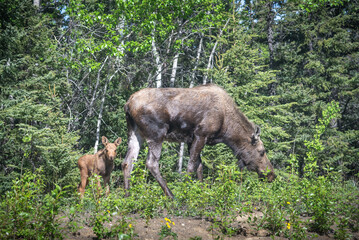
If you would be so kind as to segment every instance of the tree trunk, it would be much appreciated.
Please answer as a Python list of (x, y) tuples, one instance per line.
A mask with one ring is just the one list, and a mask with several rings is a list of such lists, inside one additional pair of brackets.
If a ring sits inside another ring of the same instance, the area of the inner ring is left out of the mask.
[(174, 87), (175, 83), (176, 72), (177, 70), (178, 64), (179, 52), (177, 52), (173, 60), (172, 73), (171, 72), (170, 85), (172, 87)]
[(100, 108), (97, 122), (96, 135), (96, 139), (94, 149), (94, 154), (96, 154), (98, 150), (99, 141), (100, 137), (100, 130), (102, 119), (102, 115), (104, 107), (104, 104), (106, 96), (107, 91), (107, 87), (109, 83), (116, 74), (118, 72), (116, 71), (108, 80), (105, 84), (103, 92), (103, 96), (101, 100), (101, 104)]
[(190, 84), (190, 88), (194, 87), (194, 83), (196, 74), (196, 71), (198, 67), (200, 57), (202, 50), (203, 38), (202, 34), (201, 36), (198, 48), (196, 59), (195, 67), (194, 67), (192, 75)]
[(269, 65), (271, 69), (273, 68), (274, 56), (274, 52), (273, 41), (274, 43), (273, 36), (273, 23), (275, 15), (275, 13), (272, 9), (273, 5), (273, 2), (270, 1), (266, 4), (268, 9), (268, 14), (266, 19), (267, 21), (267, 39), (269, 51)]
[(124, 38), (124, 33), (125, 23), (125, 19), (124, 17), (120, 17), (119, 19), (119, 23), (116, 27), (116, 29), (119, 34), (121, 38), (121, 42), (117, 49), (118, 53), (119, 53), (117, 57), (116, 58), (116, 63), (117, 65), (121, 65), (122, 56), (124, 55), (124, 45), (125, 47)]
[[(272, 8), (273, 8), (273, 2), (271, 1), (269, 1), (266, 5), (268, 12), (268, 14), (266, 19), (267, 23), (267, 38), (269, 53), (269, 68), (272, 69), (274, 68), (274, 50), (273, 43), (274, 45), (273, 28), (273, 24), (275, 16), (275, 13)], [(269, 85), (269, 92), (272, 96), (276, 94), (276, 83), (274, 82)]]
[(154, 34), (153, 32), (152, 37), (152, 52), (155, 58), (156, 66), (157, 67), (156, 72), (156, 87), (159, 88), (162, 86), (162, 63), (161, 63), (159, 54), (157, 50), (156, 45)]
[[(210, 55), (209, 58), (206, 70), (208, 71), (209, 70), (213, 67), (212, 62), (216, 49), (216, 48), (218, 44), (218, 39), (217, 39), (214, 46), (213, 47)], [(218, 37), (219, 39), (222, 35), (224, 30), (228, 24), (230, 20), (229, 18), (226, 23), (222, 29), (221, 29), (219, 34)], [(206, 73), (203, 79), (203, 85), (207, 84), (208, 73), (207, 75)]]
[(38, 8), (40, 8), (40, 0), (34, 0), (33, 3), (33, 5), (37, 7)]
[(108, 56), (107, 56), (99, 70), (97, 74), (97, 80), (94, 88), (92, 92), (92, 96), (90, 101), (88, 105), (87, 106), (87, 113), (85, 117), (84, 118), (82, 126), (83, 128), (86, 123), (88, 118), (88, 117), (92, 116), (94, 110), (93, 109), (94, 106), (93, 106), (96, 99), (98, 87), (100, 82), (101, 76), (101, 72), (106, 63), (108, 59)]
[(184, 142), (181, 142), (180, 147), (179, 157), (178, 166), (178, 173), (181, 173), (182, 171), (183, 162), (184, 148)]

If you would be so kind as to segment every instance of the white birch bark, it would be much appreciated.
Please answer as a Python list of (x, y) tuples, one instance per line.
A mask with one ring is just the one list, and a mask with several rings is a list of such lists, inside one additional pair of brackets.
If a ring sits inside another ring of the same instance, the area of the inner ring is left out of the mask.
[(33, 5), (37, 7), (38, 9), (40, 6), (40, 0), (34, 0), (33, 3)]
[(194, 87), (194, 84), (196, 72), (199, 62), (200, 56), (202, 51), (203, 37), (201, 36), (199, 44), (196, 58), (195, 67), (194, 67), (192, 75), (190, 84), (190, 88)]
[[(213, 59), (216, 49), (216, 48), (218, 44), (218, 39), (217, 39), (214, 46), (213, 47), (210, 55), (209, 58), (207, 66), (207, 71), (211, 69), (212, 69), (213, 65), (212, 63)], [(228, 24), (230, 19), (228, 19), (226, 23), (222, 29), (221, 29), (219, 34), (218, 37), (219, 39), (222, 35), (224, 30)], [(206, 84), (207, 82), (208, 74), (206, 74), (203, 79), (203, 84)]]
[(173, 87), (174, 87), (176, 74), (178, 65), (179, 52), (177, 52), (173, 60), (172, 70), (170, 80), (170, 86)]
[(108, 55), (102, 64), (97, 74), (97, 80), (94, 88), (92, 92), (93, 92), (92, 95), (91, 99), (87, 105), (88, 112), (84, 118), (83, 122), (82, 127), (86, 124), (88, 117), (92, 115), (94, 111), (93, 106), (94, 108), (94, 103), (96, 99), (97, 96), (99, 83), (100, 83), (101, 75), (102, 70), (106, 63), (108, 59)]
[(184, 142), (181, 142), (180, 147), (179, 157), (178, 164), (178, 173), (181, 173), (182, 171), (183, 162), (184, 148)]
[(96, 154), (98, 150), (99, 141), (100, 135), (100, 130), (102, 118), (102, 114), (104, 106), (105, 99), (107, 90), (107, 86), (109, 82), (110, 81), (107, 81), (104, 87), (104, 89), (103, 96), (101, 100), (101, 104), (100, 108), (97, 122), (96, 135), (96, 139), (94, 149), (94, 154)]
[(155, 43), (154, 33), (152, 33), (152, 52), (155, 58), (156, 66), (156, 87), (159, 88), (162, 86), (162, 63), (161, 63), (159, 54), (156, 47), (156, 41)]
[[(122, 17), (119, 18), (119, 23), (116, 27), (117, 32), (120, 34), (121, 38), (121, 42), (119, 46), (117, 48), (118, 53), (115, 59), (115, 65), (117, 65), (117, 69), (115, 72), (108, 80), (105, 84), (103, 92), (103, 96), (101, 100), (101, 104), (98, 116), (96, 132), (96, 139), (94, 149), (94, 153), (98, 152), (98, 148), (100, 137), (100, 131), (102, 119), (102, 114), (104, 106), (105, 99), (106, 97), (107, 87), (109, 83), (119, 70), (121, 66), (122, 57), (124, 52), (124, 35), (125, 19)], [(106, 57), (105, 63), (106, 61), (108, 57)]]
[(92, 97), (90, 101), (89, 107), (88, 114), (86, 117), (87, 119), (87, 117), (92, 115), (93, 109), (93, 104), (96, 98), (97, 92), (97, 91), (99, 84), (100, 80), (101, 72), (106, 63), (108, 59), (108, 56), (107, 56), (104, 61), (97, 74), (97, 79), (94, 90), (93, 91)]
[[(173, 87), (174, 87), (175, 83), (175, 79), (178, 66), (179, 51), (177, 51), (173, 60), (172, 70), (170, 80), (170, 86)], [(177, 39), (180, 39), (182, 34), (182, 30), (180, 27), (178, 34)], [(172, 40), (172, 35), (170, 39), (170, 44)], [(168, 50), (170, 49), (170, 45), (169, 45)]]
[(118, 54), (116, 58), (117, 64), (121, 64), (122, 57), (124, 53), (124, 33), (125, 21), (124, 17), (120, 17), (119, 19), (119, 23), (116, 27), (117, 32), (118, 32), (121, 37), (121, 42), (117, 49), (118, 50)]
[(107, 87), (110, 82), (115, 75), (116, 75), (117, 71), (106, 81), (103, 92), (103, 95), (101, 100), (101, 104), (98, 116), (96, 132), (96, 139), (94, 149), (94, 154), (97, 153), (98, 149), (99, 142), (100, 136), (100, 130), (102, 119), (102, 115), (107, 92)]

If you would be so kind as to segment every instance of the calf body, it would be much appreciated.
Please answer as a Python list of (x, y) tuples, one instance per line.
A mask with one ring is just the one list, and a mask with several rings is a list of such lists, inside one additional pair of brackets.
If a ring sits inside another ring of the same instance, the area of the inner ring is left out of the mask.
[(167, 195), (173, 198), (173, 195), (159, 171), (159, 160), (163, 141), (187, 142), (190, 155), (187, 173), (197, 172), (198, 179), (203, 179), (202, 171), (203, 168), (200, 153), (206, 144), (213, 145), (219, 143), (225, 143), (231, 148), (238, 159), (238, 165), (257, 172), (260, 177), (264, 177), (265, 172), (269, 182), (275, 178), (274, 170), (266, 155), (264, 147), (260, 137), (260, 128), (248, 120), (246, 116), (240, 112), (232, 99), (222, 88), (212, 84), (189, 88), (151, 88), (143, 89), (133, 94), (125, 105), (126, 118), (128, 129), (128, 151), (122, 166), (124, 174), (124, 188), (128, 189), (133, 163), (137, 158), (143, 141), (147, 141), (149, 149), (146, 165)]
[[(82, 197), (83, 197), (85, 189), (88, 183), (88, 178), (93, 174), (97, 174), (102, 176), (104, 182), (104, 186), (107, 187), (106, 194), (110, 193), (109, 192), (109, 188), (108, 183), (109, 185), (110, 176), (114, 166), (114, 160), (116, 156), (116, 152), (117, 146), (122, 142), (121, 138), (119, 138), (113, 143), (109, 143), (107, 138), (103, 136), (102, 138), (102, 142), (105, 147), (104, 149), (100, 150), (95, 154), (91, 155), (85, 155), (79, 158), (78, 165), (80, 172), (81, 177), (81, 181), (78, 187), (78, 191), (80, 192)], [(100, 189), (100, 183), (98, 180), (98, 186)]]

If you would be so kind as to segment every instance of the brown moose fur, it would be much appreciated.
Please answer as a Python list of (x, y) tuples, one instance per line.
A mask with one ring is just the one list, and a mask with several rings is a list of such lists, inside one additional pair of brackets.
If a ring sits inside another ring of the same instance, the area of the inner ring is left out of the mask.
[[(109, 192), (109, 185), (110, 175), (113, 169), (114, 165), (114, 160), (116, 156), (116, 149), (123, 139), (119, 138), (113, 143), (109, 143), (107, 138), (104, 135), (102, 138), (102, 142), (105, 148), (100, 150), (96, 154), (90, 155), (85, 155), (79, 158), (78, 165), (80, 172), (81, 177), (81, 181), (78, 187), (78, 191), (81, 193), (81, 197), (83, 197), (85, 190), (86, 185), (87, 186), (88, 182), (88, 178), (93, 174), (97, 174), (102, 176), (104, 182), (104, 186), (107, 187), (106, 192), (106, 196)], [(97, 183), (99, 189), (101, 186), (99, 180)]]
[(200, 156), (201, 151), (205, 144), (212, 145), (219, 143), (224, 143), (230, 147), (238, 159), (238, 164), (241, 168), (245, 166), (250, 170), (257, 172), (260, 177), (267, 177), (268, 181), (272, 181), (275, 177), (274, 170), (266, 155), (264, 147), (260, 137), (260, 128), (251, 122), (238, 108), (230, 96), (220, 87), (211, 84), (190, 88), (147, 88), (134, 93), (129, 99), (125, 106), (126, 117), (128, 129), (128, 151), (122, 166), (124, 177), (125, 190), (129, 188), (129, 181), (133, 163), (137, 159), (140, 148), (145, 139), (148, 144), (149, 150), (146, 165), (158, 182), (167, 196), (174, 197), (159, 171), (159, 160), (163, 141), (187, 142), (190, 156), (187, 172), (192, 173), (196, 171), (199, 179), (203, 179), (202, 172), (203, 168)]

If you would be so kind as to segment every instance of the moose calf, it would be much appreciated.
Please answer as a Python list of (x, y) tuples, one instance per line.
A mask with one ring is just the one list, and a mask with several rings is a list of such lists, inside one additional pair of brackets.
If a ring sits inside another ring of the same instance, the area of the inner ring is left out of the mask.
[[(78, 190), (81, 194), (81, 197), (83, 197), (85, 190), (86, 185), (87, 186), (88, 182), (88, 178), (94, 173), (102, 176), (104, 182), (104, 186), (107, 186), (106, 191), (107, 196), (109, 192), (109, 185), (110, 175), (113, 169), (114, 165), (114, 160), (116, 156), (116, 150), (118, 146), (122, 142), (122, 138), (118, 138), (114, 143), (109, 143), (108, 139), (104, 135), (102, 138), (102, 142), (105, 147), (104, 149), (100, 150), (94, 155), (85, 155), (79, 158), (78, 163), (79, 171), (80, 169), (81, 181), (78, 186)], [(101, 187), (99, 180), (97, 183), (99, 188)]]

